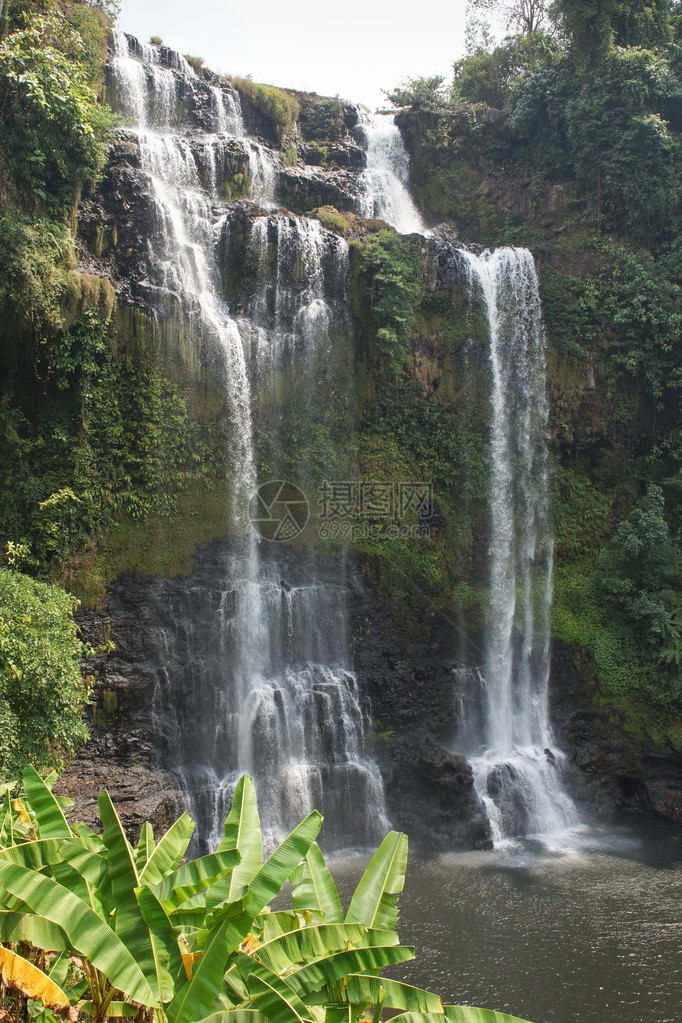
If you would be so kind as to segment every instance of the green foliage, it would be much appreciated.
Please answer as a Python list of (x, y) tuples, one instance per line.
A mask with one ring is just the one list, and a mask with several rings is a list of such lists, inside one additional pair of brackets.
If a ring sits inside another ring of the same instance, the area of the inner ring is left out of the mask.
[(374, 394), (366, 406), (360, 429), (362, 435), (392, 438), (401, 454), (410, 455), (416, 462), (420, 473), (439, 484), (449, 487), (461, 480), (460, 474), (462, 457), (461, 440), (447, 411), (437, 403), (432, 393), (426, 392), (418, 382), (405, 380), (392, 383), (381, 376), (377, 381)]
[(632, 49), (615, 51), (595, 72), (588, 86), (575, 74), (569, 57), (557, 57), (529, 74), (514, 91), (511, 125), (517, 139), (527, 146), (527, 152), (533, 162), (552, 171), (573, 173), (594, 198), (592, 213), (599, 226), (625, 231), (648, 246), (673, 234), (681, 197), (678, 167), (680, 156), (680, 136), (679, 99), (682, 95), (682, 83), (664, 56), (648, 51)]
[(598, 566), (597, 579), (599, 587), (617, 602), (630, 620), (641, 641), (653, 648), (653, 657), (671, 664), (679, 682), (679, 697), (682, 702), (682, 681), (680, 677), (680, 651), (682, 647), (682, 555), (671, 539), (664, 515), (664, 498), (660, 487), (649, 486), (646, 495), (637, 503), (627, 519), (620, 523), (609, 548), (601, 553)]
[[(132, 1001), (154, 1010), (158, 1023), (243, 1023), (247, 1020), (274, 1023), (317, 1023), (324, 1019), (359, 1023), (372, 1005), (378, 1022), (383, 1006), (419, 1014), (420, 1023), (461, 1020), (520, 1023), (509, 1016), (462, 1007), (444, 1007), (438, 995), (380, 976), (385, 967), (414, 958), (414, 949), (398, 945), (396, 900), (405, 883), (407, 836), (391, 832), (385, 837), (360, 880), (344, 921), (336, 887), (314, 840), (323, 820), (315, 810), (261, 863), (262, 840), (251, 778), (241, 778), (217, 853), (180, 865), (194, 826), (185, 814), (156, 844), (150, 824), (144, 824), (136, 847), (131, 846), (107, 792), (98, 801), (103, 827), (101, 837), (81, 825), (70, 827), (48, 785), (29, 769), (24, 772), (25, 797), (12, 804), (6, 794), (0, 818), (0, 935), (13, 951), (18, 942), (32, 942), (35, 965), (47, 969), (45, 954), (59, 948), (77, 969), (58, 976), (71, 1006), (94, 1017), (95, 1023), (137, 1011)], [(290, 877), (293, 886), (292, 908), (271, 911), (270, 904)]]
[(108, 14), (104, 8), (114, 6), (97, 4), (91, 5), (80, 3), (73, 6), (68, 16), (71, 25), (81, 38), (83, 47), (79, 60), (81, 66), (86, 75), (88, 83), (95, 89), (100, 82), (106, 58), (108, 40), (111, 21), (116, 15)]
[(66, 225), (41, 218), (32, 218), (15, 210), (5, 209), (0, 215), (0, 322), (3, 333), (0, 361), (6, 365), (34, 362), (33, 340), (45, 341), (64, 326), (64, 309), (74, 295), (73, 262), (73, 240)]
[(88, 699), (89, 684), (81, 675), (80, 663), (84, 652), (73, 617), (76, 602), (59, 587), (38, 582), (16, 571), (0, 567), (0, 782), (15, 778), (23, 764), (31, 763), (41, 770), (58, 765), (86, 739), (87, 731), (82, 720), (83, 703)]
[(611, 258), (597, 277), (588, 279), (581, 305), (592, 323), (592, 333), (609, 339), (609, 358), (615, 366), (637, 379), (645, 394), (651, 397), (659, 410), (663, 410), (665, 398), (682, 387), (682, 364), (678, 341), (682, 327), (682, 284), (677, 246), (656, 261), (648, 251), (611, 247), (609, 251)]
[(364, 275), (367, 292), (377, 324), (377, 343), (381, 354), (391, 374), (397, 376), (403, 372), (409, 352), (415, 318), (415, 312), (423, 294), (423, 286), (419, 247), (389, 230), (383, 230), (368, 238), (362, 248), (359, 260), (360, 272)]
[(224, 431), (218, 421), (204, 427), (191, 408), (190, 396), (163, 375), (160, 369), (139, 356), (115, 357), (111, 349), (110, 326), (93, 312), (82, 314), (51, 348), (48, 385), (40, 406), (25, 408), (8, 393), (0, 404), (0, 430), (5, 440), (0, 457), (2, 496), (0, 503), (0, 537), (15, 541), (20, 538), (27, 540), (41, 568), (64, 560), (82, 547), (90, 536), (119, 522), (172, 515), (186, 487), (210, 487), (224, 466)]
[(183, 54), (184, 58), (196, 73), (198, 73), (203, 69), (205, 65), (205, 61), (203, 58), (189, 54)]
[(257, 112), (271, 123), (281, 145), (290, 133), (298, 117), (300, 110), (300, 105), (295, 97), (281, 89), (268, 85), (258, 84), (244, 78), (233, 78), (232, 83), (241, 95)]
[(321, 207), (314, 211), (314, 215), (326, 229), (331, 231), (343, 237), (347, 234), (350, 226), (346, 217), (333, 207), (329, 206)]
[(669, 0), (618, 0), (612, 18), (614, 30), (614, 40), (617, 46), (626, 47), (633, 46), (647, 48), (661, 46), (671, 39), (671, 5)]
[(439, 111), (449, 106), (449, 91), (443, 76), (433, 76), (410, 79), (392, 91), (386, 93), (387, 99), (397, 107), (409, 107), (417, 111)]
[(485, 104), (492, 107), (503, 108), (511, 105), (512, 89), (526, 73), (556, 51), (557, 47), (551, 37), (535, 34), (530, 36), (520, 36), (509, 39), (491, 52), (484, 52), (464, 58), (454, 64), (453, 101)]
[(548, 337), (561, 354), (585, 359), (585, 353), (578, 340), (585, 337), (587, 315), (581, 301), (585, 292), (585, 285), (583, 281), (569, 274), (561, 273), (550, 267), (541, 268), (540, 281), (540, 294)]
[(320, 141), (335, 140), (342, 136), (345, 130), (343, 119), (343, 106), (340, 100), (336, 98), (320, 98), (312, 105), (300, 119), (301, 134), (306, 141)]
[(35, 201), (55, 212), (60, 212), (71, 203), (77, 182), (92, 180), (103, 165), (106, 153), (104, 142), (106, 128), (111, 122), (108, 114), (98, 103), (88, 83), (88, 73), (81, 62), (84, 50), (82, 39), (61, 16), (52, 15), (33, 18), (29, 27), (9, 35), (0, 47), (0, 146), (6, 154), (9, 168), (30, 192)]
[(584, 70), (605, 58), (613, 48), (613, 18), (618, 0), (558, 0), (557, 6), (562, 16), (565, 29), (570, 38), (578, 66)]

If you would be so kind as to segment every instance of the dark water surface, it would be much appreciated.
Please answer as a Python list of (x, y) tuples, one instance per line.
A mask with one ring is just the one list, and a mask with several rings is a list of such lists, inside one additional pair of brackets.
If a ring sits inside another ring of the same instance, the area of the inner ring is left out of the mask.
[[(399, 932), (402, 943), (416, 946), (416, 960), (387, 971), (392, 976), (438, 992), (446, 1003), (478, 1005), (505, 1011), (538, 1023), (682, 1023), (682, 834), (653, 825), (637, 832), (629, 827), (570, 836), (568, 849), (527, 846), (502, 852), (449, 854), (425, 861), (412, 855), (401, 906)], [(346, 904), (367, 857), (334, 857), (329, 864)]]

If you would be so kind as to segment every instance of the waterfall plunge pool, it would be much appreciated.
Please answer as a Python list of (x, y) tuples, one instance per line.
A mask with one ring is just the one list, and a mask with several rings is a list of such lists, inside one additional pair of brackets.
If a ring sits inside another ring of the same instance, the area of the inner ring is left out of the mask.
[[(447, 1005), (465, 1003), (505, 1011), (537, 1023), (680, 1023), (682, 1002), (682, 832), (648, 822), (646, 828), (627, 824), (606, 830), (588, 829), (571, 835), (569, 849), (539, 849), (528, 843), (508, 852), (450, 853), (427, 860), (411, 856), (404, 891), (400, 897), (400, 942), (416, 947), (416, 960), (386, 971), (394, 977), (439, 993)], [(328, 861), (346, 905), (368, 857), (338, 855)]]

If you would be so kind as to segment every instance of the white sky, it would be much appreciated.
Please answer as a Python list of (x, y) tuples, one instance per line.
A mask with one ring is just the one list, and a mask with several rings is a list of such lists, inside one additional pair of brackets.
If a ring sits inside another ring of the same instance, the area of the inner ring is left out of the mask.
[(408, 77), (443, 75), (449, 78), (452, 64), (464, 51), (465, 0), (334, 0), (333, 5), (320, 0), (175, 0), (121, 0), (120, 28), (146, 41), (150, 35), (158, 35), (172, 48), (204, 58), (207, 66), (220, 73), (252, 77), (256, 81), (354, 100), (373, 108), (386, 103), (381, 89), (391, 89)]

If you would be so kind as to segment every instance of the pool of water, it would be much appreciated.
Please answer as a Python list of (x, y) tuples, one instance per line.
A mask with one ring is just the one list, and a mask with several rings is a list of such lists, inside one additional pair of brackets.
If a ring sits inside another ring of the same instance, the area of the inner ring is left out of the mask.
[[(547, 845), (528, 843), (492, 853), (452, 853), (428, 860), (412, 857), (401, 902), (399, 932), (402, 943), (416, 946), (416, 960), (385, 972), (395, 977), (438, 992), (446, 1003), (478, 1005), (505, 1011), (538, 1023), (682, 1023), (682, 833), (653, 825), (639, 831), (625, 826), (607, 831), (584, 830)], [(349, 899), (367, 856), (332, 857), (330, 864), (344, 903)]]

